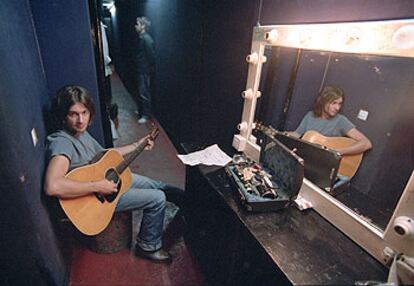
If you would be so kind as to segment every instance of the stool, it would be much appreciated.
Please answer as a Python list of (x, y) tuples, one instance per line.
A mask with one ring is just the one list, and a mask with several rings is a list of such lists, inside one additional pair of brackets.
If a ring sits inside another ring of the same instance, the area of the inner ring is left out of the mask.
[(110, 223), (104, 231), (97, 235), (89, 237), (88, 241), (88, 245), (91, 250), (97, 253), (102, 253), (107, 254), (116, 252), (124, 248), (129, 248), (131, 244), (132, 232), (132, 217), (131, 212), (116, 212), (113, 216)]

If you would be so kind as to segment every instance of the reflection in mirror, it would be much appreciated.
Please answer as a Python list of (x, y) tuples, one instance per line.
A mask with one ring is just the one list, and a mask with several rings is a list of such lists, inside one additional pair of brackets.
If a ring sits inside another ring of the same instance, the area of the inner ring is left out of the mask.
[[(373, 142), (374, 148), (366, 153), (357, 174), (353, 177), (349, 190), (335, 198), (305, 178), (300, 193), (302, 197), (312, 203), (315, 210), (385, 265), (398, 253), (413, 256), (414, 252), (411, 241), (394, 227), (397, 216), (406, 216), (412, 221), (414, 213), (412, 208), (414, 179), (407, 180), (413, 169), (413, 117), (413, 81), (411, 75), (413, 69), (414, 47), (413, 35), (414, 19), (386, 21), (260, 26), (254, 28), (250, 58), (248, 73), (242, 117), (239, 127), (240, 133), (233, 136), (233, 147), (258, 161), (261, 147), (252, 131), (256, 120), (275, 125), (280, 130), (295, 130), (301, 119), (311, 108), (312, 102), (325, 85), (335, 84), (345, 90), (346, 102), (341, 111)], [(402, 192), (403, 201), (399, 201), (390, 222), (390, 216)], [(257, 101), (263, 90), (264, 101)], [(264, 81), (260, 81), (263, 72)]]
[[(410, 78), (410, 70), (414, 70), (414, 60), (405, 58), (370, 56), (314, 51), (302, 51), (297, 72), (294, 88), (291, 95), (288, 93), (290, 80), (280, 80), (291, 76), (290, 66), (294, 63), (297, 53), (294, 49), (273, 47), (265, 52), (269, 62), (274, 62), (272, 56), (278, 59), (276, 71), (269, 67), (263, 70), (261, 86), (265, 89), (263, 98), (267, 102), (259, 102), (257, 116), (262, 122), (278, 127), (282, 130), (295, 130), (306, 113), (311, 110), (314, 100), (323, 86), (330, 85), (340, 86), (345, 92), (345, 101), (341, 111), (355, 126), (371, 140), (373, 149), (365, 153), (356, 175), (352, 178), (350, 188), (336, 197), (350, 208), (384, 230), (413, 169), (414, 126), (409, 123), (414, 121), (412, 89), (413, 82)], [(284, 114), (287, 99), (290, 100), (288, 111)], [(271, 87), (267, 81), (276, 83)], [(272, 74), (273, 79), (267, 75)]]

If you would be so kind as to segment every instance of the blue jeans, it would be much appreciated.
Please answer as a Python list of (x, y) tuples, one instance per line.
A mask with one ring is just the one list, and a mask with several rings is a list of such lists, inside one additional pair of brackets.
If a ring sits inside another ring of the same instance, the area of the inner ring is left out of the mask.
[(152, 114), (152, 110), (151, 105), (152, 101), (151, 96), (151, 88), (150, 84), (151, 80), (151, 76), (150, 73), (139, 73), (137, 77), (138, 85), (138, 104), (140, 116), (144, 116), (150, 118)]
[(162, 246), (162, 235), (165, 212), (166, 198), (179, 206), (181, 205), (183, 195), (184, 191), (174, 186), (133, 173), (132, 176), (132, 184), (130, 189), (121, 196), (116, 207), (115, 211), (143, 210), (143, 215), (140, 230), (137, 237), (137, 243), (142, 250), (149, 251), (154, 251), (160, 249)]

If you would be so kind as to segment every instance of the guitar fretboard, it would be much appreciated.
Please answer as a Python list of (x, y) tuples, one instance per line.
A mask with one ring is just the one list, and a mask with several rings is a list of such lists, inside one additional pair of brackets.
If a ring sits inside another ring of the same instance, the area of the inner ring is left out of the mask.
[(120, 174), (132, 163), (135, 159), (145, 148), (148, 144), (148, 140), (143, 141), (140, 145), (136, 147), (136, 149), (129, 154), (128, 155), (126, 159), (116, 167), (116, 171)]

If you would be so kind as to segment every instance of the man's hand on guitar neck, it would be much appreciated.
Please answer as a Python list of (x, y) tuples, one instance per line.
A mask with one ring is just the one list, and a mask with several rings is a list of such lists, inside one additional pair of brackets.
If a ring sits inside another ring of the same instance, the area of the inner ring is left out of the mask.
[(152, 139), (151, 138), (150, 134), (147, 135), (139, 140), (135, 143), (133, 144), (137, 144), (137, 146), (141, 145), (144, 141), (147, 141), (147, 146), (146, 144), (145, 150), (152, 150), (152, 149), (154, 146), (154, 140)]
[(132, 152), (145, 141), (148, 141), (147, 145), (145, 148), (145, 150), (150, 150), (152, 149), (154, 145), (154, 142), (151, 138), (150, 140), (150, 135), (146, 135), (146, 136), (142, 138), (137, 141), (130, 144), (119, 147), (113, 148), (117, 151), (123, 156), (124, 156)]

